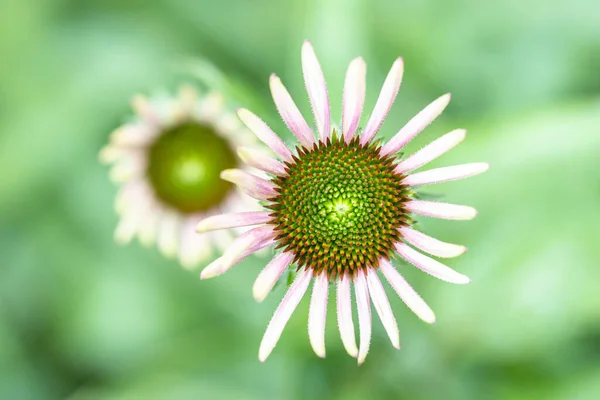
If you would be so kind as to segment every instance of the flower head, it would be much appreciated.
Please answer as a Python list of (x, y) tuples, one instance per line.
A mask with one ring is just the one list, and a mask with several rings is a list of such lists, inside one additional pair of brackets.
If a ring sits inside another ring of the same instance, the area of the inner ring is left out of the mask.
[(161, 97), (149, 99), (139, 96), (134, 98), (133, 105), (137, 115), (134, 121), (118, 128), (112, 135), (109, 143), (100, 153), (101, 161), (112, 164), (111, 179), (122, 185), (115, 204), (121, 219), (115, 233), (116, 240), (121, 243), (129, 242), (136, 234), (143, 244), (149, 245), (156, 241), (161, 252), (167, 256), (178, 256), (183, 266), (190, 267), (210, 256), (213, 242), (225, 249), (231, 241), (230, 233), (222, 231), (200, 238), (195, 234), (195, 225), (203, 218), (228, 211), (239, 206), (256, 207), (256, 202), (236, 189), (231, 183), (220, 179), (220, 170), (239, 167), (239, 161), (233, 149), (236, 145), (255, 143), (252, 135), (243, 128), (234, 114), (226, 111), (220, 94), (212, 93), (200, 98), (195, 90), (188, 86), (183, 86), (177, 98)]
[[(408, 174), (454, 147), (465, 138), (465, 130), (453, 130), (404, 160), (397, 153), (443, 111), (450, 99), (449, 95), (441, 96), (413, 118), (390, 140), (382, 146), (374, 139), (397, 94), (403, 74), (402, 58), (395, 61), (386, 79), (370, 118), (362, 132), (358, 127), (364, 103), (366, 66), (361, 57), (350, 62), (345, 81), (341, 133), (331, 128), (330, 107), (323, 73), (310, 43), (305, 42), (302, 51), (303, 73), (317, 128), (316, 138), (280, 80), (273, 75), (270, 81), (272, 94), (279, 113), (301, 145), (292, 150), (258, 117), (244, 109), (237, 111), (241, 121), (274, 151), (279, 160), (242, 149), (240, 155), (248, 164), (269, 174), (269, 180), (235, 169), (225, 170), (221, 177), (236, 184), (249, 195), (265, 202), (265, 212), (217, 215), (204, 220), (197, 227), (202, 232), (237, 226), (261, 225), (238, 237), (225, 253), (202, 271), (201, 278), (207, 278), (222, 274), (242, 259), (259, 249), (273, 245), (278, 251), (257, 278), (253, 290), (257, 301), (263, 300), (286, 269), (294, 265), (297, 274), (269, 324), (259, 349), (259, 360), (264, 361), (274, 348), (288, 320), (307, 290), (310, 281), (314, 279), (308, 319), (309, 340), (317, 356), (325, 357), (325, 325), (329, 284), (337, 285), (337, 319), (342, 341), (348, 353), (362, 363), (369, 350), (371, 335), (371, 300), (394, 347), (400, 348), (398, 328), (379, 276), (380, 271), (405, 303), (424, 321), (431, 323), (435, 320), (433, 312), (391, 264), (391, 259), (397, 255), (427, 273), (448, 282), (462, 284), (470, 282), (469, 278), (418, 251), (413, 247), (437, 257), (454, 257), (464, 253), (466, 247), (439, 241), (413, 228), (412, 214), (454, 220), (471, 220), (477, 213), (472, 207), (419, 200), (414, 189), (418, 186), (459, 179), (485, 172), (487, 163), (474, 163)], [(351, 303), (351, 285), (356, 297), (360, 339), (356, 346)]]

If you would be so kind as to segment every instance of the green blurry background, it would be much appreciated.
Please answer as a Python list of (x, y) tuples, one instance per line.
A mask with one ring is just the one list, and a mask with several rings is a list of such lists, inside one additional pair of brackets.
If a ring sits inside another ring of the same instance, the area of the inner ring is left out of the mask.
[[(409, 0), (232, 0), (210, 1), (188, 0), (0, 0), (0, 399), (195, 399), (600, 399), (600, 3), (596, 0), (510, 0), (506, 2)], [(470, 286), (452, 286), (403, 265), (398, 266), (437, 313), (437, 324), (423, 324), (388, 290), (401, 331), (403, 348), (399, 353), (392, 348), (379, 321), (375, 319), (373, 344), (367, 362), (359, 368), (342, 349), (332, 307), (327, 328), (327, 359), (318, 359), (310, 349), (306, 330), (307, 299), (301, 304), (267, 363), (258, 363), (257, 352), (262, 334), (285, 289), (281, 286), (261, 305), (251, 299), (251, 283), (269, 257), (253, 257), (220, 278), (207, 281), (135, 243), (127, 247), (115, 246), (112, 236), (116, 221), (112, 205), (115, 189), (96, 157), (111, 131), (130, 115), (129, 98), (134, 94), (176, 89), (179, 83), (207, 81), (230, 94), (231, 104), (251, 107), (288, 139), (268, 93), (268, 75), (277, 71), (306, 115), (310, 116), (300, 70), (300, 49), (303, 38), (311, 39), (323, 66), (335, 115), (339, 115), (344, 74), (349, 60), (361, 54), (368, 63), (367, 111), (371, 109), (394, 57), (405, 57), (404, 84), (380, 136), (389, 138), (410, 116), (444, 92), (452, 91), (453, 101), (442, 117), (409, 146), (411, 151), (456, 127), (469, 129), (468, 139), (434, 165), (488, 160), (493, 168), (478, 178), (428, 188), (450, 202), (475, 206), (481, 214), (472, 222), (422, 221), (423, 228), (435, 237), (469, 246), (470, 252), (448, 264), (473, 278)], [(225, 81), (202, 65), (207, 59), (228, 77)]]

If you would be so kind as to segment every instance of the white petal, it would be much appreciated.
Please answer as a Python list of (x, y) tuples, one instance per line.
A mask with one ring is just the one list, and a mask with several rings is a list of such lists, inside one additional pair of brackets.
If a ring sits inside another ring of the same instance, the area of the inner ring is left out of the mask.
[(466, 135), (466, 131), (462, 129), (458, 129), (448, 133), (434, 141), (401, 162), (396, 166), (395, 171), (397, 173), (406, 173), (416, 169), (426, 164), (439, 157), (463, 141)]
[(400, 343), (398, 326), (385, 292), (385, 291), (378, 277), (375, 269), (370, 268), (367, 274), (367, 279), (369, 292), (377, 313), (393, 345), (396, 349), (400, 349)]
[(358, 314), (359, 324), (360, 342), (358, 356), (358, 365), (360, 365), (364, 362), (370, 348), (371, 332), (371, 327), (372, 325), (369, 296), (367, 282), (363, 272), (359, 270), (354, 280), (355, 292)]
[(153, 129), (143, 124), (129, 124), (115, 130), (111, 135), (111, 144), (120, 147), (136, 147), (148, 145), (153, 140), (155, 135)]
[(164, 256), (169, 258), (175, 256), (177, 252), (177, 248), (179, 237), (180, 222), (179, 215), (173, 211), (165, 211), (164, 215), (159, 224), (158, 239), (158, 248)]
[(294, 258), (294, 254), (291, 252), (285, 252), (277, 255), (266, 265), (257, 278), (253, 286), (253, 296), (256, 301), (261, 302), (265, 299), (268, 294), (272, 289), (283, 273), (290, 265)]
[(284, 161), (292, 161), (292, 155), (290, 151), (283, 141), (258, 117), (246, 109), (238, 109), (237, 114), (240, 119), (246, 126), (252, 132), (276, 154)]
[(380, 92), (377, 102), (366, 126), (362, 133), (360, 143), (364, 145), (372, 139), (378, 131), (383, 123), (397, 95), (402, 79), (404, 68), (404, 66), (402, 58), (397, 58), (393, 64), (388, 74)]
[(469, 220), (474, 218), (477, 214), (477, 212), (474, 208), (467, 206), (438, 202), (419, 200), (408, 201), (405, 205), (406, 212), (408, 212), (430, 217), (452, 220)]
[(163, 211), (161, 207), (155, 204), (150, 207), (146, 215), (140, 225), (138, 234), (140, 242), (143, 246), (148, 247), (154, 244), (156, 240), (158, 233), (159, 225), (163, 215)]
[(322, 141), (325, 141), (330, 136), (330, 108), (325, 79), (320, 65), (310, 42), (305, 41), (302, 48), (302, 66), (305, 83), (319, 133)]
[(366, 85), (366, 64), (362, 57), (358, 57), (351, 62), (348, 68), (345, 79), (343, 96), (342, 115), (342, 131), (344, 138), (347, 143), (351, 140), (358, 126), (361, 116), (364, 104)]
[(222, 179), (233, 183), (239, 187), (243, 192), (256, 199), (261, 200), (267, 200), (276, 196), (275, 186), (271, 182), (253, 175), (245, 171), (237, 169), (228, 169), (222, 171), (220, 175)]
[(418, 294), (393, 266), (385, 259), (381, 258), (379, 266), (382, 272), (387, 280), (407, 307), (413, 311), (419, 318), (428, 323), (435, 323), (435, 315), (431, 309), (422, 299)]
[(204, 97), (204, 100), (197, 106), (196, 113), (199, 120), (204, 122), (211, 123), (217, 119), (219, 115), (221, 115), (225, 106), (225, 101), (223, 96), (221, 93), (213, 91)]
[(328, 294), (329, 281), (326, 273), (322, 273), (315, 278), (309, 312), (308, 327), (309, 339), (311, 346), (316, 354), (321, 358), (325, 358), (325, 329)]
[(183, 267), (187, 269), (190, 269), (196, 266), (202, 260), (209, 257), (211, 252), (211, 247), (209, 241), (208, 235), (199, 235), (195, 230), (195, 225), (197, 224), (197, 220), (189, 217), (186, 222), (182, 224), (179, 248), (179, 259)]
[(410, 244), (424, 251), (437, 257), (446, 258), (451, 258), (459, 256), (467, 250), (465, 246), (458, 245), (444, 242), (438, 240), (421, 232), (412, 229), (408, 227), (401, 227), (399, 230), (403, 239)]
[(284, 176), (287, 174), (284, 165), (278, 161), (260, 151), (246, 147), (238, 147), (237, 153), (241, 160), (247, 164), (253, 167), (277, 176)]
[(273, 73), (270, 78), (270, 87), (273, 99), (280, 115), (289, 129), (297, 138), (304, 147), (311, 148), (314, 142), (314, 137), (312, 132), (293, 100), (289, 93), (279, 78)]
[(117, 160), (110, 171), (110, 179), (116, 183), (125, 183), (145, 175), (147, 163), (147, 157), (139, 151), (131, 151), (129, 155)]
[(158, 114), (150, 102), (146, 97), (139, 95), (136, 96), (134, 96), (131, 102), (132, 107), (136, 113), (141, 117), (143, 121), (151, 125), (160, 125), (160, 118)]
[(351, 292), (349, 279), (347, 275), (343, 275), (341, 279), (337, 281), (337, 308), (338, 326), (343, 344), (346, 350), (351, 356), (356, 358), (358, 355), (358, 350), (356, 343), (353, 320), (352, 317)]
[(262, 224), (268, 222), (272, 219), (270, 216), (271, 212), (242, 212), (236, 213), (214, 215), (200, 221), (195, 230), (200, 233), (215, 230), (225, 229)]
[(445, 182), (462, 179), (480, 174), (488, 170), (490, 165), (487, 163), (471, 163), (455, 166), (438, 168), (425, 171), (410, 175), (405, 178), (402, 183), (408, 186), (418, 186)]
[(450, 283), (461, 284), (466, 284), (471, 282), (468, 277), (455, 271), (443, 264), (427, 256), (422, 254), (403, 243), (396, 243), (395, 248), (399, 255), (407, 261), (423, 271), (439, 279)]
[(206, 279), (223, 274), (246, 257), (255, 252), (274, 243), (273, 237), (277, 234), (272, 226), (267, 225), (252, 229), (244, 233), (235, 239), (220, 258), (204, 269), (201, 274), (201, 279)]
[(289, 319), (304, 295), (310, 282), (313, 273), (306, 270), (301, 270), (296, 277), (274, 314), (267, 328), (260, 345), (259, 352), (259, 361), (264, 362), (276, 345)]
[(389, 141), (383, 146), (380, 152), (381, 156), (392, 154), (397, 152), (414, 138), (419, 133), (441, 114), (448, 104), (451, 98), (450, 94), (445, 94), (431, 103), (414, 117)]

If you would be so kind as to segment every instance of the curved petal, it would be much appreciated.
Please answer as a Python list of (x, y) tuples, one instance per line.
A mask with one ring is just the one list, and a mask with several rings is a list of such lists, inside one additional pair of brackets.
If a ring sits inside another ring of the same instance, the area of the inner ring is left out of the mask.
[(396, 97), (401, 84), (404, 67), (402, 58), (397, 58), (393, 64), (386, 78), (373, 111), (365, 128), (362, 133), (360, 142), (363, 146), (372, 139), (379, 130), (391, 107)]
[(337, 308), (338, 326), (342, 342), (349, 355), (356, 358), (358, 355), (358, 350), (356, 343), (352, 314), (351, 295), (350, 282), (348, 277), (345, 273), (337, 283)]
[(243, 162), (253, 167), (276, 176), (285, 176), (286, 174), (285, 166), (278, 161), (260, 151), (246, 147), (240, 147), (236, 150), (238, 155)]
[(289, 93), (279, 78), (273, 73), (270, 78), (270, 87), (273, 99), (280, 115), (289, 129), (296, 137), (303, 146), (310, 149), (314, 143), (314, 137), (312, 132), (293, 100)]
[(355, 133), (359, 123), (364, 105), (366, 86), (366, 64), (362, 57), (358, 57), (351, 62), (348, 68), (345, 79), (343, 96), (342, 113), (342, 131), (346, 144), (350, 142)]
[(481, 162), (477, 163), (464, 164), (455, 166), (438, 168), (425, 171), (410, 175), (405, 178), (402, 183), (408, 186), (419, 186), (445, 182), (462, 179), (469, 177), (475, 176), (489, 170), (489, 164)]
[(380, 154), (383, 156), (396, 153), (439, 116), (447, 106), (451, 98), (450, 94), (445, 94), (431, 103), (414, 117), (391, 139), (381, 148)]
[(220, 175), (222, 179), (233, 183), (239, 187), (243, 192), (256, 199), (261, 200), (267, 200), (276, 196), (275, 186), (271, 182), (238, 169), (228, 169), (222, 171)]
[(302, 66), (305, 83), (312, 108), (315, 117), (316, 125), (322, 141), (326, 141), (330, 135), (330, 108), (325, 78), (313, 48), (309, 41), (305, 41), (302, 48)]
[(408, 213), (413, 213), (425, 216), (443, 219), (454, 220), (468, 220), (472, 219), (477, 215), (477, 211), (472, 207), (439, 202), (420, 200), (412, 200), (405, 203), (405, 208)]
[(325, 329), (327, 306), (329, 281), (326, 273), (322, 273), (315, 277), (309, 312), (308, 327), (309, 341), (314, 351), (319, 357), (324, 358), (325, 356)]
[(408, 308), (414, 312), (419, 318), (428, 323), (435, 323), (435, 315), (431, 309), (422, 299), (418, 294), (393, 266), (388, 261), (381, 257), (380, 262), (380, 269), (387, 280), (398, 295)]
[(196, 231), (200, 233), (216, 230), (247, 226), (262, 224), (267, 223), (271, 221), (270, 212), (242, 212), (238, 213), (234, 213), (214, 215), (206, 218), (202, 220), (197, 224)]
[(290, 151), (283, 141), (272, 131), (270, 127), (254, 114), (248, 110), (244, 109), (238, 109), (237, 114), (240, 119), (248, 129), (254, 133), (257, 137), (260, 140), (265, 144), (284, 161), (292, 161), (292, 155)]
[(466, 284), (471, 282), (467, 276), (459, 273), (431, 258), (422, 254), (403, 243), (395, 243), (395, 249), (400, 256), (407, 261), (423, 271), (439, 279), (450, 283), (461, 284)]
[(296, 277), (274, 314), (267, 328), (260, 345), (259, 352), (259, 361), (264, 362), (276, 345), (288, 321), (307, 290), (309, 284), (312, 276), (312, 272), (305, 270), (301, 270)]
[(292, 262), (294, 258), (294, 254), (291, 252), (285, 252), (277, 255), (266, 265), (257, 278), (253, 286), (253, 296), (256, 301), (261, 302), (265, 299), (268, 294), (272, 289), (283, 273), (289, 266)]
[(439, 157), (463, 141), (466, 136), (466, 130), (461, 129), (457, 129), (446, 134), (421, 149), (401, 162), (396, 166), (394, 171), (397, 173), (406, 173), (416, 169), (430, 162)]
[(377, 275), (376, 270), (371, 268), (367, 273), (367, 281), (370, 295), (378, 315), (390, 339), (392, 344), (396, 349), (400, 349), (399, 329), (384, 289)]
[(416, 230), (406, 227), (399, 228), (399, 230), (403, 239), (410, 244), (420, 249), (421, 250), (437, 257), (446, 258), (453, 258), (462, 255), (467, 250), (465, 246), (443, 242)]

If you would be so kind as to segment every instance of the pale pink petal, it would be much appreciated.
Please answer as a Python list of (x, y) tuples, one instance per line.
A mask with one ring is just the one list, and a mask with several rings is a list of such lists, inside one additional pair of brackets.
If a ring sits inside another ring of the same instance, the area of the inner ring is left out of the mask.
[(285, 144), (261, 119), (251, 112), (242, 108), (237, 111), (238, 116), (245, 125), (251, 131), (276, 154), (284, 161), (292, 161), (292, 154)]
[(360, 269), (355, 276), (354, 283), (358, 314), (359, 324), (360, 342), (358, 356), (358, 365), (360, 365), (364, 362), (370, 348), (371, 334), (371, 329), (372, 325), (368, 287), (364, 273)]
[(220, 175), (222, 179), (233, 183), (239, 187), (243, 192), (256, 199), (261, 200), (267, 200), (276, 196), (275, 186), (271, 182), (253, 175), (245, 171), (237, 169), (228, 169), (222, 171)]
[(293, 100), (289, 93), (279, 78), (273, 73), (270, 78), (270, 86), (273, 99), (280, 115), (289, 129), (296, 137), (303, 146), (311, 149), (314, 142), (314, 137), (312, 132)]
[(471, 163), (454, 166), (438, 168), (425, 171), (410, 175), (403, 179), (402, 183), (411, 187), (445, 182), (462, 179), (469, 177), (475, 176), (489, 170), (489, 163)]
[(238, 213), (234, 213), (215, 215), (206, 218), (200, 221), (195, 230), (200, 233), (215, 230), (225, 229), (262, 224), (271, 221), (270, 212), (240, 212)]
[(302, 66), (305, 83), (319, 133), (322, 141), (326, 141), (330, 134), (330, 108), (325, 79), (320, 65), (310, 42), (305, 41), (302, 48)]
[(143, 124), (129, 124), (119, 128), (112, 133), (110, 138), (112, 146), (123, 147), (139, 147), (148, 145), (154, 138), (153, 129)]
[(423, 271), (441, 280), (452, 283), (459, 284), (466, 284), (471, 282), (468, 277), (455, 271), (443, 264), (427, 256), (422, 254), (403, 243), (396, 243), (395, 248), (398, 254), (407, 261)]
[(392, 344), (396, 349), (400, 349), (399, 329), (384, 289), (378, 277), (375, 269), (370, 268), (367, 273), (367, 280), (369, 292), (377, 313), (390, 339)]
[(256, 301), (261, 302), (265, 299), (268, 294), (272, 289), (283, 273), (290, 265), (294, 258), (294, 254), (291, 252), (284, 252), (277, 255), (266, 265), (257, 278), (253, 286), (253, 296)]
[(412, 310), (419, 318), (428, 323), (435, 323), (435, 315), (431, 309), (422, 299), (418, 294), (393, 266), (388, 261), (381, 257), (379, 266), (385, 277), (395, 291), (408, 308)]
[(131, 151), (130, 154), (116, 161), (110, 170), (109, 175), (111, 180), (116, 183), (125, 183), (144, 176), (147, 165), (147, 157), (140, 151)]
[(252, 229), (244, 233), (235, 239), (220, 258), (205, 268), (200, 275), (201, 279), (211, 278), (215, 276), (223, 274), (246, 257), (255, 252), (274, 243), (274, 239), (276, 233), (273, 227), (269, 225), (265, 225), (257, 228)]
[(431, 103), (414, 117), (389, 141), (381, 148), (380, 154), (383, 156), (396, 153), (439, 116), (447, 106), (451, 98), (450, 94), (445, 94)]
[(145, 96), (137, 95), (133, 97), (131, 103), (132, 107), (136, 113), (142, 118), (142, 120), (151, 125), (160, 125), (160, 118), (158, 114), (150, 102)]
[(355, 335), (352, 314), (351, 295), (350, 282), (347, 275), (343, 275), (337, 282), (337, 308), (338, 326), (343, 345), (349, 355), (356, 358), (358, 354), (358, 349), (356, 345)]
[(466, 251), (466, 247), (459, 245), (443, 242), (436, 239), (423, 233), (407, 227), (401, 227), (399, 230), (403, 239), (410, 244), (432, 255), (443, 258), (451, 258), (456, 257), (462, 254)]
[(446, 134), (423, 148), (401, 162), (396, 167), (394, 171), (397, 173), (406, 173), (416, 169), (426, 164), (439, 157), (463, 141), (466, 135), (466, 131), (462, 129), (457, 129)]
[(430, 217), (451, 220), (468, 220), (472, 219), (477, 215), (477, 211), (474, 208), (467, 206), (438, 202), (419, 200), (412, 200), (405, 203), (405, 208), (408, 213), (413, 213)]
[(267, 328), (260, 345), (259, 352), (259, 361), (264, 362), (276, 345), (288, 321), (307, 290), (309, 284), (312, 276), (312, 272), (305, 270), (300, 270), (296, 277), (273, 316)]
[(180, 236), (179, 253), (179, 259), (183, 267), (187, 269), (191, 269), (204, 259), (209, 257), (211, 252), (211, 248), (208, 235), (200, 235), (196, 233), (195, 228), (197, 221), (195, 218), (190, 218), (182, 225)]
[(160, 221), (163, 215), (163, 211), (161, 207), (156, 204), (150, 206), (146, 216), (140, 224), (138, 235), (140, 242), (143, 246), (148, 247), (154, 244), (157, 238)]
[(309, 312), (308, 325), (308, 331), (310, 344), (317, 356), (324, 358), (325, 356), (325, 329), (328, 294), (329, 281), (326, 273), (322, 273), (315, 277)]
[(180, 217), (175, 211), (165, 211), (159, 227), (157, 240), (159, 249), (164, 256), (170, 258), (176, 256), (179, 238), (180, 222)]
[(342, 131), (346, 144), (350, 142), (356, 131), (361, 117), (365, 98), (366, 84), (366, 64), (362, 57), (358, 57), (351, 62), (348, 68), (345, 79), (343, 96), (342, 113)]
[(362, 133), (360, 143), (364, 145), (372, 139), (379, 130), (385, 119), (396, 97), (401, 84), (404, 67), (402, 58), (397, 58), (393, 64), (388, 74), (380, 92), (377, 102), (366, 126)]
[(287, 173), (284, 165), (278, 161), (260, 151), (246, 147), (238, 147), (237, 153), (241, 160), (252, 167), (256, 168), (276, 176), (285, 176)]

